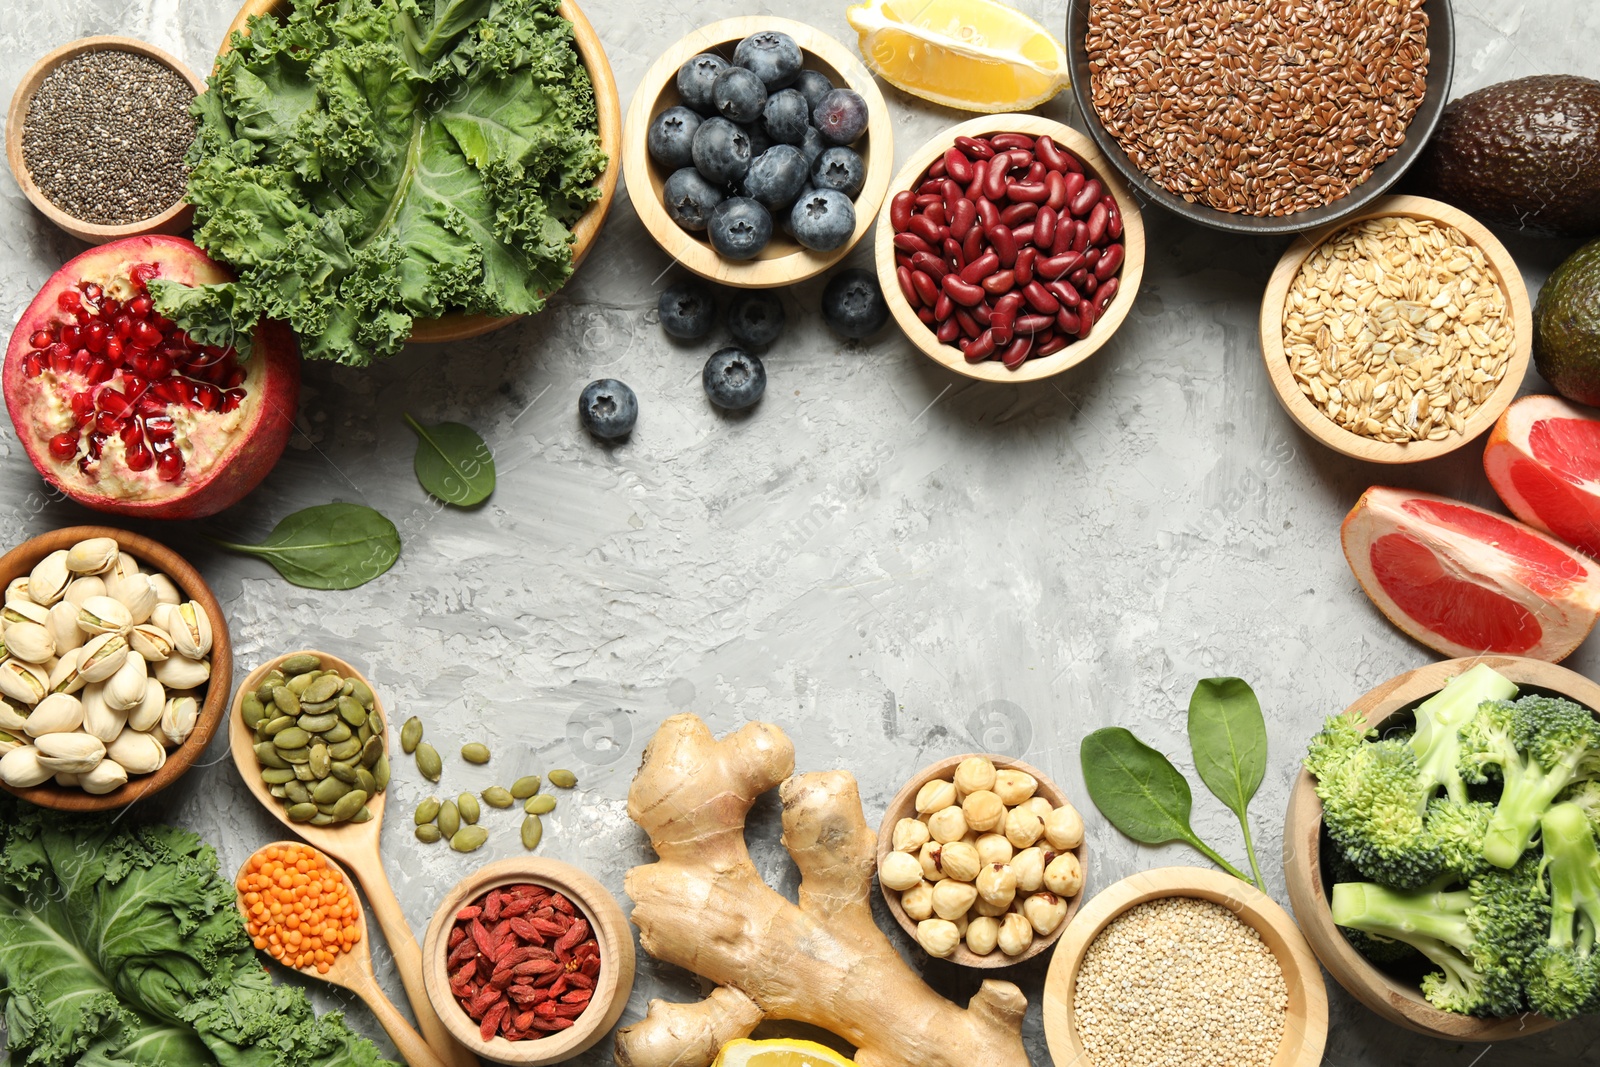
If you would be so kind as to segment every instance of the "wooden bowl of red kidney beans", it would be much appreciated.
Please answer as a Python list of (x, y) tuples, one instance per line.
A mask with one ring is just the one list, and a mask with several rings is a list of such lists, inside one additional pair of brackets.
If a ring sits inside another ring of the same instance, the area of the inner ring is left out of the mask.
[(1144, 235), (1138, 204), (1090, 139), (1067, 126), (1035, 115), (1003, 114), (976, 118), (946, 131), (915, 152), (890, 187), (896, 192), (877, 222), (876, 249), (881, 288), (898, 323), (917, 348), (946, 367), (969, 377), (998, 382), (1032, 381), (1053, 376), (1089, 357), (1110, 339), (1125, 318), (1137, 294), (1144, 262)]

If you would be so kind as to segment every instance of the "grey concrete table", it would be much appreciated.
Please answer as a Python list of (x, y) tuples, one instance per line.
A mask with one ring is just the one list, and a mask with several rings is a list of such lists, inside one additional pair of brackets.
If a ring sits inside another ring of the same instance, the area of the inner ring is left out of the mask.
[[(768, 356), (769, 394), (750, 417), (719, 416), (699, 388), (704, 346), (676, 347), (655, 326), (655, 295), (674, 276), (622, 192), (591, 258), (542, 316), (470, 343), (415, 349), (364, 372), (308, 365), (298, 433), (279, 468), (249, 500), (210, 524), (154, 529), (204, 570), (229, 613), (240, 674), (288, 646), (321, 646), (354, 660), (376, 681), (398, 716), (422, 715), (442, 753), (484, 739), (497, 753), (487, 769), (448, 759), (452, 793), (567, 764), (583, 782), (548, 821), (542, 853), (586, 865), (620, 897), (624, 871), (651, 854), (624, 811), (627, 785), (653, 727), (672, 712), (695, 710), (721, 732), (752, 718), (780, 722), (796, 741), (799, 768), (854, 770), (873, 826), (904, 777), (937, 757), (976, 748), (1022, 755), (1057, 778), (1085, 812), (1091, 837), (1090, 893), (1144, 867), (1203, 861), (1185, 849), (1137, 847), (1104, 824), (1081, 789), (1076, 746), (1095, 727), (1126, 723), (1167, 753), (1185, 754), (1184, 707), (1197, 677), (1236, 673), (1253, 683), (1268, 713), (1274, 762), (1256, 805), (1262, 863), (1280, 901), (1281, 812), (1305, 742), (1322, 718), (1377, 682), (1433, 658), (1385, 622), (1353, 583), (1337, 544), (1338, 521), (1368, 484), (1390, 482), (1494, 504), (1474, 447), (1423, 466), (1388, 471), (1338, 457), (1301, 435), (1278, 407), (1260, 363), (1254, 325), (1264, 283), (1288, 240), (1232, 238), (1149, 213), (1151, 256), (1138, 304), (1116, 339), (1077, 371), (1029, 388), (977, 385), (933, 366), (890, 328), (868, 344), (842, 344), (818, 321), (819, 282), (784, 295), (793, 327)], [(284, 513), (335, 498), (367, 502), (398, 523), (406, 550), (389, 575), (352, 593), (315, 593), (288, 586), (262, 564), (213, 551), (197, 534), (263, 535)], [(33, 57), (80, 35), (120, 32), (144, 38), (204, 70), (234, 10), (226, 0), (8, 2), (0, 7), (0, 91), (6, 99)], [(1552, 71), (1600, 76), (1600, 4), (1562, 0), (1457, 0), (1456, 94), (1511, 77)], [(1600, 1056), (1600, 1021), (1487, 1050), (1425, 1040), (1377, 1020), (1330, 982), (1334, 1020), (1327, 1062), (1364, 1065), (1585, 1064)], [(404, 760), (393, 784), (385, 864), (419, 933), (452, 883), (486, 860), (522, 854), (511, 813), (490, 813), (491, 843), (471, 857), (415, 842), (405, 815), (432, 787)], [(797, 6), (747, 0), (594, 1), (584, 6), (604, 39), (625, 103), (657, 52), (698, 24), (756, 9), (794, 15)], [(218, 741), (197, 770), (139, 813), (189, 826), (217, 845), (226, 871), (281, 831), (250, 801)], [(413, 478), (406, 413), (475, 424), (496, 451), (500, 487), (480, 511), (440, 510)], [(8, 175), (0, 179), (0, 321), (9, 327), (51, 270), (82, 248), (34, 213)], [(95, 516), (47, 495), (6, 422), (0, 433), (0, 545)], [(605, 448), (579, 428), (574, 405), (583, 383), (618, 376), (638, 390), (643, 412), (630, 442)], [(887, 90), (900, 158), (959, 116)], [(649, 997), (698, 998), (693, 978), (644, 959), (625, 1021), (639, 1018)], [(776, 803), (765, 803), (749, 836), (759, 866), (792, 893), (796, 877), (777, 841)], [(1533, 291), (1573, 243), (1510, 240)], [(1031, 1001), (1026, 1038), (1034, 1063), (1049, 1063), (1037, 1009), (1043, 961), (1016, 969)], [(1238, 827), (1217, 802), (1197, 797), (1199, 832), (1237, 855)], [(941, 989), (964, 1000), (978, 980), (901, 944)], [(798, 12), (848, 42), (842, 0)], [(1065, 4), (1027, 0), (1019, 5), (1060, 33)], [(385, 1041), (364, 1007), (348, 1005), (354, 1026)], [(1568, 661), (1581, 672), (1600, 667), (1594, 643)], [(1064, 95), (1048, 112), (1076, 122)], [(610, 1063), (607, 1044), (577, 1062)]]

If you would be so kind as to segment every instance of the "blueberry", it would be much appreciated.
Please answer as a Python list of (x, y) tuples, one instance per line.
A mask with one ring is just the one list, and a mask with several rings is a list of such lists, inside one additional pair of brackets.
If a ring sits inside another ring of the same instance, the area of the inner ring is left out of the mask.
[(830, 80), (818, 71), (808, 69), (800, 71), (792, 87), (798, 91), (805, 97), (808, 107), (808, 114), (820, 104), (824, 96), (834, 88)]
[(752, 158), (751, 144), (748, 135), (733, 123), (722, 117), (705, 120), (697, 130), (693, 142), (693, 160), (695, 168), (710, 182), (720, 186), (732, 186), (744, 177)]
[(831, 144), (848, 145), (857, 140), (867, 128), (868, 120), (867, 106), (863, 97), (851, 89), (835, 89), (830, 91), (813, 110), (813, 122), (825, 141)]
[(853, 199), (858, 195), (864, 183), (865, 173), (864, 164), (859, 154), (847, 147), (837, 146), (826, 149), (811, 166), (811, 179), (816, 187), (834, 189)]
[(808, 169), (816, 160), (828, 146), (814, 127), (808, 127), (803, 140), (799, 146), (804, 154)]
[(767, 99), (767, 91), (761, 80), (752, 72), (742, 67), (730, 67), (718, 74), (713, 86), (713, 100), (716, 110), (725, 118), (738, 123), (750, 123), (760, 117)]
[(774, 142), (761, 121), (757, 121), (749, 124), (740, 125), (739, 129), (746, 135), (750, 142), (752, 161), (773, 146)]
[(706, 230), (713, 211), (724, 198), (724, 193), (693, 168), (686, 167), (674, 172), (664, 184), (663, 199), (669, 217), (683, 229), (696, 232)]
[(755, 404), (762, 396), (766, 383), (766, 374), (762, 360), (736, 346), (728, 346), (716, 351), (705, 364), (702, 377), (704, 387), (711, 401), (719, 407), (731, 410), (741, 410)]
[(850, 268), (841, 271), (830, 280), (823, 293), (821, 308), (824, 319), (831, 328), (848, 338), (862, 339), (876, 332), (886, 324), (890, 312), (876, 277), (866, 270)]
[(808, 170), (803, 152), (794, 146), (785, 144), (772, 147), (752, 161), (744, 180), (745, 193), (771, 211), (777, 212), (789, 208), (800, 194), (808, 179)]
[(580, 393), (579, 414), (584, 427), (597, 437), (612, 439), (627, 435), (635, 425), (638, 412), (637, 397), (631, 388), (618, 380), (606, 378), (592, 382)]
[(707, 335), (714, 325), (716, 309), (715, 300), (708, 288), (700, 283), (692, 281), (674, 285), (663, 291), (658, 300), (658, 312), (661, 326), (669, 336), (685, 340), (696, 340)]
[(712, 214), (708, 228), (711, 242), (718, 253), (727, 259), (744, 260), (754, 258), (766, 247), (773, 233), (773, 220), (769, 212), (755, 200), (747, 197), (732, 197), (721, 202)]
[(764, 349), (775, 341), (782, 332), (786, 318), (782, 303), (775, 293), (763, 290), (747, 290), (739, 293), (729, 304), (727, 319), (728, 331), (738, 343), (752, 349)]
[(808, 249), (825, 252), (840, 248), (848, 241), (854, 230), (856, 221), (853, 203), (843, 194), (833, 189), (817, 189), (802, 196), (795, 204), (790, 215), (790, 227), (797, 241)]
[(728, 63), (719, 56), (709, 53), (702, 53), (692, 58), (680, 67), (676, 79), (677, 89), (685, 104), (704, 115), (715, 114), (712, 92), (715, 77), (728, 67)]
[(769, 96), (763, 111), (763, 126), (775, 142), (797, 145), (803, 141), (810, 122), (810, 110), (803, 95), (792, 89), (783, 89)]
[(689, 166), (692, 162), (692, 147), (694, 135), (702, 122), (701, 116), (688, 107), (676, 106), (663, 112), (652, 120), (647, 135), (647, 147), (649, 155), (663, 166), (675, 169)]
[(734, 65), (753, 71), (768, 89), (777, 89), (793, 84), (802, 66), (803, 58), (800, 47), (790, 35), (776, 31), (761, 31), (742, 40), (736, 47), (734, 54)]

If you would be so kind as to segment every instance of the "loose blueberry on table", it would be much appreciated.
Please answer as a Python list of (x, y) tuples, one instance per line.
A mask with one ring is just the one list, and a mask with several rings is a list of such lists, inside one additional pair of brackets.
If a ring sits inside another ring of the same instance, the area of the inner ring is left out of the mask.
[(663, 291), (658, 301), (658, 312), (661, 326), (670, 336), (683, 340), (697, 340), (707, 335), (714, 325), (716, 306), (715, 300), (708, 288), (701, 283), (690, 281), (674, 285)]
[(821, 308), (824, 319), (833, 330), (850, 339), (863, 339), (878, 331), (887, 323), (890, 312), (876, 277), (868, 271), (856, 268), (850, 268), (837, 273), (824, 289)]
[(738, 343), (748, 349), (762, 349), (772, 344), (782, 333), (786, 318), (782, 302), (776, 294), (767, 290), (748, 290), (740, 292), (729, 304), (727, 319), (728, 331)]
[(637, 396), (631, 388), (618, 380), (606, 378), (591, 382), (580, 395), (579, 413), (583, 426), (596, 436), (605, 439), (615, 439), (627, 434), (635, 427), (638, 411)]
[(742, 410), (755, 404), (765, 391), (766, 373), (762, 361), (756, 356), (736, 346), (727, 346), (715, 352), (707, 361), (702, 376), (703, 384), (708, 396), (716, 406), (729, 410)]

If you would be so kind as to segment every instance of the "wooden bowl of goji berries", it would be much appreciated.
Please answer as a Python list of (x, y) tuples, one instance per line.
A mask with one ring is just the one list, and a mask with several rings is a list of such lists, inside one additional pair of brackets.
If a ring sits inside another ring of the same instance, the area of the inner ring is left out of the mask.
[(499, 1063), (531, 1067), (565, 1061), (593, 1046), (614, 1027), (626, 1005), (636, 972), (632, 934), (619, 904), (593, 877), (570, 865), (541, 858), (514, 858), (490, 864), (457, 884), (434, 914), (423, 942), (425, 984), (430, 1002), (453, 1036), (474, 1054)]

